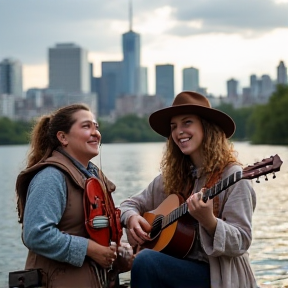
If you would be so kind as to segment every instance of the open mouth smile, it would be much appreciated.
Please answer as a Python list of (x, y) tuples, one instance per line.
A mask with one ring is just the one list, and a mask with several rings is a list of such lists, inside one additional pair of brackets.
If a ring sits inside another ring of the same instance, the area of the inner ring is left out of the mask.
[(192, 137), (188, 137), (186, 138), (180, 139), (179, 141), (180, 143), (184, 143), (190, 140)]

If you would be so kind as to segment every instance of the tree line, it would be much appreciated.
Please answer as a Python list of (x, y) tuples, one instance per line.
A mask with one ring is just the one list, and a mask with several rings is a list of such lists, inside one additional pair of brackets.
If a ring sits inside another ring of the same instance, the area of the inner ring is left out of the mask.
[(268, 103), (264, 105), (255, 105), (247, 108), (235, 109), (230, 105), (222, 105), (216, 108), (230, 115), (234, 120), (236, 124), (236, 131), (232, 139), (241, 141), (243, 140), (250, 141), (251, 144), (287, 145), (288, 145), (288, 131), (287, 127), (288, 119), (288, 85), (278, 85), (276, 90), (269, 99)]
[[(249, 141), (253, 144), (288, 145), (288, 130), (286, 126), (288, 122), (288, 112), (286, 112), (288, 105), (288, 86), (280, 85), (270, 98), (268, 103), (264, 105), (257, 105), (236, 109), (231, 104), (223, 104), (216, 108), (231, 116), (236, 124), (236, 131), (231, 140), (242, 141)], [(115, 123), (105, 122), (98, 118), (103, 143), (130, 142), (130, 143), (143, 142), (158, 142), (166, 140), (150, 128), (147, 117), (142, 118), (132, 114), (118, 118)], [(29, 143), (29, 135), (33, 126), (33, 121), (29, 122), (13, 121), (7, 118), (0, 118), (0, 145), (23, 144)]]

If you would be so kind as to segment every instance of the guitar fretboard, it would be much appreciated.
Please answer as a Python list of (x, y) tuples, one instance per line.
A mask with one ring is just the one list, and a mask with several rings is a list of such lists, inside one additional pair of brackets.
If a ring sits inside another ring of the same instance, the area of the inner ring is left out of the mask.
[(213, 186), (205, 191), (203, 196), (202, 199), (205, 202), (207, 202), (208, 198), (211, 199), (213, 198), (221, 192), (237, 182), (242, 179), (242, 171), (237, 171), (226, 178), (218, 182)]
[[(242, 179), (242, 171), (237, 171), (226, 178), (218, 182), (213, 186), (205, 191), (203, 195), (202, 200), (206, 203), (208, 199), (212, 199), (221, 192), (237, 182)], [(163, 217), (162, 222), (162, 229), (163, 229), (171, 224), (187, 213), (188, 209), (187, 201), (183, 203), (177, 208), (172, 211), (167, 215)]]

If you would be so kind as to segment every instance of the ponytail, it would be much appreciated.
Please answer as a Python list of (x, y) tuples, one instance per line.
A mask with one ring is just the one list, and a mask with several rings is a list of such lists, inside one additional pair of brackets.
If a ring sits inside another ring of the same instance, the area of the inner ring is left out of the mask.
[(57, 132), (62, 131), (66, 133), (69, 133), (71, 127), (74, 123), (76, 121), (73, 116), (74, 113), (80, 110), (91, 111), (87, 105), (81, 103), (79, 104), (74, 104), (60, 108), (53, 113), (49, 115), (44, 115), (38, 120), (31, 133), (30, 141), (31, 145), (30, 151), (28, 157), (27, 164), (27, 168), (28, 168), (34, 165), (44, 158), (48, 158), (51, 154), (55, 148), (56, 148), (61, 144), (57, 137)]
[[(30, 149), (27, 160), (27, 168), (30, 168), (42, 160), (48, 158), (57, 147), (61, 145), (61, 144), (57, 137), (57, 132), (62, 131), (67, 134), (76, 120), (73, 116), (76, 111), (83, 110), (90, 111), (87, 105), (81, 103), (79, 104), (73, 104), (60, 108), (51, 114), (40, 117), (34, 126), (30, 135)], [(23, 223), (23, 216), (26, 203), (26, 199), (28, 186), (33, 176), (33, 167), (30, 172), (26, 169), (19, 174), (16, 183), (17, 208), (19, 220), (19, 223)]]
[(49, 124), (51, 119), (51, 115), (43, 115), (38, 121), (35, 125), (30, 135), (31, 143), (30, 154), (29, 152), (28, 159), (27, 168), (28, 168), (39, 162), (46, 154), (50, 154), (54, 148), (51, 142), (51, 140), (49, 136)]

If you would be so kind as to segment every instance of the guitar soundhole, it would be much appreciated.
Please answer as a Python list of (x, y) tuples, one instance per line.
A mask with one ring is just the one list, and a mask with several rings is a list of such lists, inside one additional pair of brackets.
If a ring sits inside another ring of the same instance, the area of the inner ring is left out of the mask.
[(164, 216), (162, 215), (157, 215), (154, 220), (152, 224), (152, 228), (150, 233), (150, 237), (152, 241), (153, 240), (157, 237), (158, 237), (162, 229), (162, 221)]

